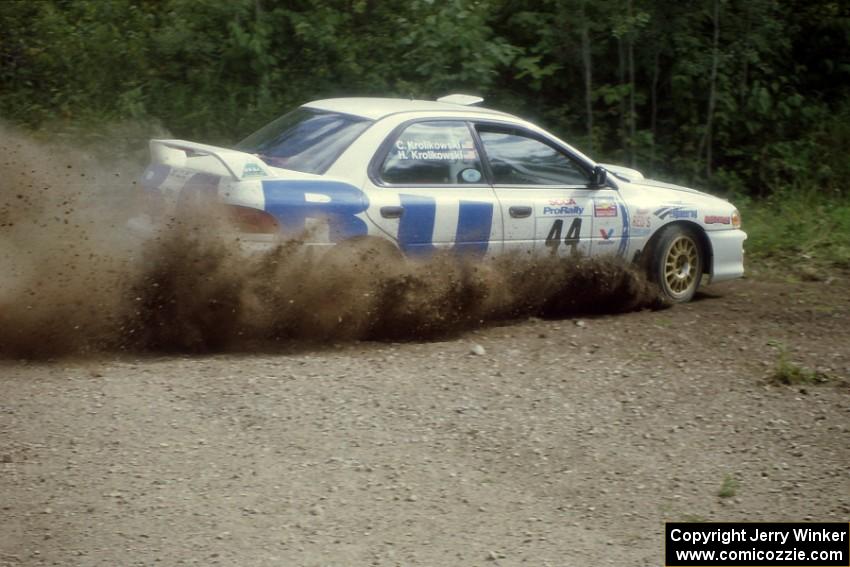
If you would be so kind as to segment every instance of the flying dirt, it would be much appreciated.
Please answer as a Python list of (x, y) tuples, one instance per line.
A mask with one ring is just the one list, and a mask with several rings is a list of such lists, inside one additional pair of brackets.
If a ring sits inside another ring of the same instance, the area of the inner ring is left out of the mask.
[(126, 351), (202, 352), (264, 348), (293, 341), (385, 339), (406, 340), (432, 338), (500, 319), (528, 315), (561, 316), (579, 311), (619, 312), (658, 305), (657, 292), (638, 271), (618, 260), (574, 259), (569, 261), (507, 257), (484, 263), (467, 261), (445, 254), (417, 263), (377, 255), (380, 251), (318, 259), (293, 240), (264, 253), (246, 256), (216, 211), (196, 211), (191, 218), (180, 218), (160, 232), (143, 238), (127, 230), (126, 223), (142, 204), (136, 183), (141, 167), (129, 161), (102, 162), (88, 152), (63, 145), (37, 142), (23, 134), (5, 129), (3, 133), (0, 197), (0, 356), (32, 358)]
[[(850, 512), (847, 433), (850, 301), (841, 282), (770, 282), (746, 279), (701, 291), (695, 301), (661, 312), (652, 286), (633, 268), (610, 260), (530, 261), (516, 257), (471, 264), (446, 255), (411, 264), (353, 248), (317, 259), (294, 239), (262, 255), (244, 255), (214, 211), (201, 211), (143, 239), (125, 229), (138, 207), (138, 163), (103, 160), (92, 154), (3, 131), (0, 211), (0, 566), (170, 564), (237, 565), (658, 565), (665, 521), (844, 521)], [(559, 320), (566, 315), (632, 311), (618, 315)]]

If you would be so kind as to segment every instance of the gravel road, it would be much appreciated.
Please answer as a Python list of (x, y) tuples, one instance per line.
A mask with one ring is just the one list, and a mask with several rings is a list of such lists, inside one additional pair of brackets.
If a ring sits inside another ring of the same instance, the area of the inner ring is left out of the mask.
[[(489, 326), (436, 342), (366, 342), (289, 346), (283, 351), (200, 356), (101, 357), (96, 359), (0, 363), (0, 566), (39, 565), (661, 565), (663, 522), (688, 520), (843, 521), (850, 519), (850, 360), (850, 297), (843, 282), (773, 283), (745, 280), (710, 287), (692, 303), (664, 310), (557, 320), (530, 319)], [(824, 383), (782, 385), (769, 380), (784, 348), (788, 361), (823, 374)]]

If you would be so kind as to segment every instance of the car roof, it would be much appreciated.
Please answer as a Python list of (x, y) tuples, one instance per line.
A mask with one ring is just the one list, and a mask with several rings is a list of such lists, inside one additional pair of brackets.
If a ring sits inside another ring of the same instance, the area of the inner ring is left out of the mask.
[(433, 101), (393, 98), (349, 97), (318, 100), (307, 103), (303, 105), (305, 107), (360, 116), (366, 118), (377, 120), (393, 114), (419, 112), (460, 112), (468, 114), (477, 114), (487, 116), (516, 118), (509, 114), (494, 110), (480, 107)]

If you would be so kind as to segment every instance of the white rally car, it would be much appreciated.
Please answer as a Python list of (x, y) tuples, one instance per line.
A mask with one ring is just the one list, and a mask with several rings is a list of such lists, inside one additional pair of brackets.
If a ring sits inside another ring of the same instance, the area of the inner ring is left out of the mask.
[(340, 98), (310, 102), (268, 124), (230, 149), (177, 140), (151, 140), (152, 162), (143, 175), (143, 186), (155, 207), (146, 221), (155, 222), (175, 217), (199, 201), (214, 201), (229, 213), (241, 243), (266, 248), (288, 237), (308, 238), (307, 244), (330, 247), (368, 241), (392, 246), (409, 258), (426, 256), (441, 248), (467, 256), (484, 257), (513, 252), (535, 255), (615, 255), (641, 264), (672, 301), (687, 301), (693, 296), (705, 273), (715, 282), (743, 276), (743, 242), (746, 238), (738, 211), (729, 202), (692, 189), (645, 179), (639, 171), (612, 165), (600, 165), (548, 132), (516, 116), (475, 106), (482, 99), (465, 95), (451, 95), (435, 101), (371, 98)]

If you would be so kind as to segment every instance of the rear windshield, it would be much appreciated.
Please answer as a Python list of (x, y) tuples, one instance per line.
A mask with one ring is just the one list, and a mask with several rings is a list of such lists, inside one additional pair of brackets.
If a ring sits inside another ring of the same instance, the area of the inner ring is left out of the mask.
[(301, 107), (277, 119), (246, 138), (237, 144), (236, 149), (257, 155), (268, 165), (307, 173), (318, 174), (324, 173), (342, 153), (372, 122), (365, 118)]

